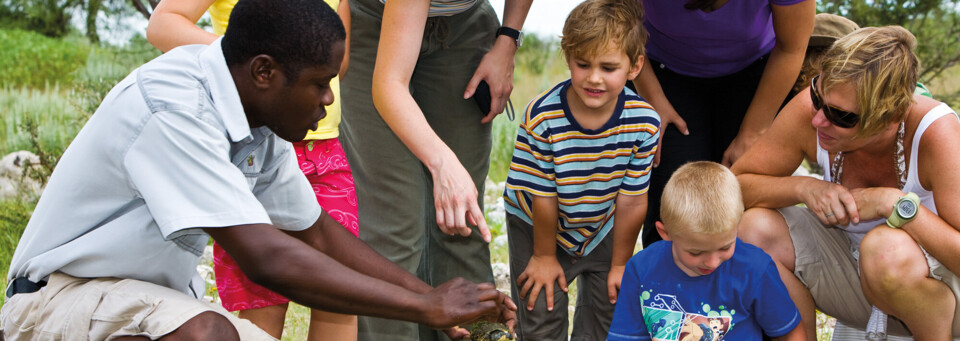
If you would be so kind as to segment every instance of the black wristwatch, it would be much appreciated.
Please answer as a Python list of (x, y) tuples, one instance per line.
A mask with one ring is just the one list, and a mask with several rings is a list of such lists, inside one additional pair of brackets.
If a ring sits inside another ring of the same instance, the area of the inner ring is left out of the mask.
[(523, 40), (523, 34), (522, 32), (512, 28), (504, 26), (502, 26), (496, 31), (496, 36), (504, 35), (513, 38), (515, 41), (517, 48), (521, 47)]

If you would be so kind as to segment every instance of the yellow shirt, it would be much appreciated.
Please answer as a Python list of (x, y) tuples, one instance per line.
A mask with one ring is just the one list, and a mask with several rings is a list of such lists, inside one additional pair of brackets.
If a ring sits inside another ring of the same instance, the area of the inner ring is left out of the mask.
[[(332, 90), (335, 98), (334, 103), (326, 107), (326, 117), (319, 122), (317, 130), (308, 132), (305, 138), (307, 140), (318, 140), (334, 138), (338, 137), (338, 126), (341, 120), (341, 111), (339, 101), (340, 96), (339, 89), (339, 78), (335, 77), (330, 84)], [(216, 0), (208, 9), (213, 25), (214, 33), (218, 35), (224, 35), (231, 12), (238, 0)], [(334, 9), (338, 8), (339, 0), (323, 0)]]

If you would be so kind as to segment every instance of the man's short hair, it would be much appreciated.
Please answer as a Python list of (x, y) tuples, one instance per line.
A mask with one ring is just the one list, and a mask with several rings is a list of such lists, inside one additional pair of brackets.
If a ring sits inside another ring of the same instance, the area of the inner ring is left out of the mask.
[(303, 68), (324, 65), (330, 61), (332, 48), (335, 43), (345, 39), (345, 29), (339, 17), (331, 7), (321, 0), (239, 0), (231, 12), (228, 26), (221, 43), (225, 59), (228, 65), (235, 65), (261, 54), (272, 56), (283, 69), (289, 81), (295, 81)]
[(698, 161), (685, 164), (673, 173), (663, 191), (661, 203), (661, 218), (665, 228), (670, 234), (691, 232), (712, 235), (729, 231), (738, 225), (744, 209), (739, 183), (733, 173), (727, 168), (717, 163), (708, 161)]
[(860, 110), (855, 113), (860, 115), (858, 137), (874, 135), (885, 129), (890, 123), (902, 120), (913, 101), (913, 95), (918, 78), (920, 63), (914, 52), (917, 44), (914, 36), (907, 30), (899, 26), (862, 28), (836, 41), (823, 57), (820, 67), (821, 73), (820, 87), (821, 94), (825, 94), (835, 87), (848, 82), (856, 87), (856, 100)]
[(625, 53), (633, 65), (644, 53), (644, 46), (648, 35), (643, 25), (644, 15), (642, 9), (636, 0), (587, 0), (576, 7), (567, 18), (562, 31), (561, 47), (567, 58), (574, 57), (590, 57), (598, 55), (613, 44)]

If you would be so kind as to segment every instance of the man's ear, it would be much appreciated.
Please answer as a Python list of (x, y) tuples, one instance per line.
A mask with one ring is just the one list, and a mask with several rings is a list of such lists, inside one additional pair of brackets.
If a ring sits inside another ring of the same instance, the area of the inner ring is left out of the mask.
[(636, 63), (632, 66), (628, 75), (628, 79), (631, 80), (636, 79), (642, 69), (643, 65), (644, 65), (645, 59), (644, 55), (640, 55), (637, 59)]
[(658, 233), (664, 241), (671, 241), (671, 239), (662, 222), (660, 221), (656, 221), (655, 224)]
[(251, 58), (249, 63), (250, 67), (250, 74), (252, 83), (259, 89), (264, 89), (268, 88), (278, 80), (282, 80), (283, 75), (275, 59), (268, 55), (261, 54)]

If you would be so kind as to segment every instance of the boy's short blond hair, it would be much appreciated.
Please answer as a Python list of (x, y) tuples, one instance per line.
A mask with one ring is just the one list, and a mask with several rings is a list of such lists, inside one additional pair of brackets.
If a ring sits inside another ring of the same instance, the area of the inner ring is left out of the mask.
[(899, 26), (862, 28), (836, 41), (821, 59), (821, 93), (825, 94), (838, 85), (850, 82), (855, 86), (860, 118), (857, 137), (872, 136), (882, 131), (891, 123), (900, 121), (904, 118), (910, 105), (914, 102), (913, 95), (918, 78), (920, 63), (913, 51), (917, 45), (915, 37), (907, 30)]
[(636, 64), (638, 60), (644, 53), (644, 46), (647, 36), (643, 23), (643, 12), (637, 0), (586, 0), (575, 8), (566, 19), (562, 32), (561, 47), (566, 57), (592, 57), (602, 53), (613, 44), (625, 53), (632, 64)]
[(661, 202), (661, 219), (668, 234), (681, 234), (689, 232), (713, 235), (730, 231), (738, 225), (744, 209), (739, 183), (733, 173), (727, 168), (717, 163), (708, 161), (698, 161), (685, 164), (673, 173), (663, 191)]

